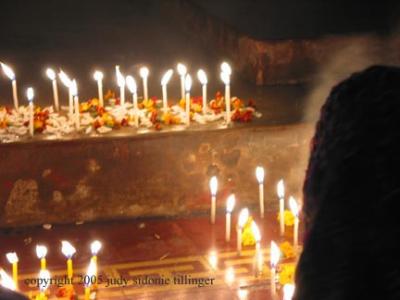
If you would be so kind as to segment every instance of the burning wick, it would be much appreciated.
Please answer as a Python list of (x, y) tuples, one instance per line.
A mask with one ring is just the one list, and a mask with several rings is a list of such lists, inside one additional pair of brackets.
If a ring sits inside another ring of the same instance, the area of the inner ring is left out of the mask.
[(74, 104), (75, 108), (75, 124), (76, 130), (79, 130), (80, 126), (80, 117), (79, 100), (77, 86), (77, 84), (75, 80), (74, 79), (71, 83), (71, 88), (70, 86), (71, 94), (73, 97)]
[(161, 81), (163, 98), (163, 108), (164, 112), (167, 112), (168, 107), (167, 90), (167, 85), (173, 74), (173, 70), (171, 69), (169, 69), (163, 76)]
[(96, 273), (97, 275), (97, 267), (96, 263), (92, 260), (91, 260), (88, 267), (87, 271), (86, 282), (84, 282), (85, 286), (84, 292), (85, 296), (85, 300), (90, 300), (91, 286), (97, 282)]
[(197, 74), (199, 80), (202, 86), (202, 110), (203, 114), (206, 114), (207, 110), (207, 85), (208, 81), (207, 76), (204, 70), (200, 69)]
[(280, 258), (281, 253), (279, 248), (275, 242), (273, 241), (271, 241), (270, 255), (270, 259), (271, 279), (271, 283), (270, 281), (271, 287), (271, 296), (274, 298), (276, 295), (276, 268)]
[(47, 77), (52, 81), (52, 87), (53, 93), (54, 107), (56, 111), (59, 111), (59, 97), (58, 92), (57, 79), (56, 74), (54, 70), (50, 68), (47, 68), (46, 73)]
[(279, 205), (280, 223), (280, 235), (283, 236), (285, 232), (284, 213), (284, 200), (285, 194), (284, 183), (282, 179), (278, 182), (277, 187), (277, 192), (279, 199)]
[(217, 252), (215, 251), (210, 251), (208, 258), (208, 261), (210, 265), (213, 270), (216, 270), (218, 265), (218, 259)]
[(230, 85), (230, 78), (232, 71), (230, 65), (225, 62), (221, 64), (221, 72), (220, 76), (225, 85), (225, 93), (226, 113), (226, 120), (227, 124), (230, 124), (231, 120), (231, 112)]
[(13, 280), (4, 270), (0, 268), (0, 286), (1, 286), (7, 289), (15, 291), (16, 289), (16, 288), (15, 284)]
[(292, 300), (292, 299), (294, 295), (295, 289), (295, 285), (291, 284), (285, 284), (283, 287), (283, 300)]
[(103, 86), (102, 82), (103, 78), (104, 77), (102, 72), (100, 71), (95, 71), (93, 75), (93, 78), (97, 81), (98, 93), (99, 101), (99, 105), (103, 107), (104, 106), (103, 91)]
[(239, 256), (241, 255), (242, 243), (242, 232), (243, 228), (247, 221), (249, 217), (249, 212), (247, 208), (243, 208), (240, 212), (239, 215), (237, 229), (237, 252)]
[(143, 82), (144, 100), (147, 100), (148, 98), (148, 85), (147, 80), (149, 73), (149, 69), (146, 67), (142, 67), (139, 72)]
[(73, 115), (73, 98), (71, 90), (71, 86), (72, 82), (71, 80), (65, 72), (61, 70), (59, 73), (59, 77), (64, 86), (68, 88), (69, 98), (68, 96), (69, 102), (69, 116), (72, 117)]
[(37, 245), (36, 248), (36, 254), (37, 256), (40, 260), (41, 270), (45, 270), (46, 268), (46, 256), (48, 251), (46, 246), (41, 245)]
[(6, 257), (9, 263), (12, 264), (12, 276), (16, 291), (17, 289), (18, 291), (18, 262), (19, 260), (17, 255), (15, 252), (11, 252), (6, 254)]
[(293, 242), (295, 250), (297, 250), (298, 244), (298, 240), (299, 222), (299, 206), (295, 198), (291, 196), (289, 199), (289, 206), (293, 215), (294, 215), (295, 219), (294, 218), (293, 237)]
[(98, 260), (97, 255), (100, 250), (101, 250), (102, 246), (101, 242), (97, 240), (96, 240), (91, 243), (90, 247), (92, 255), (91, 260), (95, 265), (95, 270), (96, 272), (94, 274), (97, 280)]
[(116, 69), (117, 85), (119, 86), (120, 90), (120, 105), (123, 106), (125, 105), (125, 78), (120, 71), (120, 68), (118, 64), (116, 67)]
[(4, 73), (12, 82), (12, 87), (14, 106), (17, 111), (19, 107), (18, 101), (17, 86), (17, 84), (15, 74), (13, 70), (7, 65), (3, 63), (0, 63), (1, 66)]
[(181, 99), (185, 99), (185, 89), (186, 91), (185, 84), (185, 76), (187, 72), (187, 70), (186, 66), (180, 63), (178, 63), (177, 66), (177, 71), (180, 76), (181, 88)]
[(190, 123), (190, 106), (191, 102), (190, 95), (190, 91), (192, 84), (192, 80), (190, 75), (188, 74), (187, 73), (185, 80), (186, 100), (185, 98), (186, 114), (186, 125), (189, 125)]
[(27, 97), (29, 104), (29, 131), (31, 138), (34, 134), (34, 104), (33, 106), (34, 91), (32, 87), (29, 87), (26, 92)]
[(61, 250), (64, 255), (67, 259), (67, 273), (68, 279), (72, 282), (73, 275), (73, 271), (72, 256), (76, 253), (76, 249), (67, 241), (62, 241), (62, 248)]
[(258, 181), (259, 185), (259, 198), (260, 210), (260, 214), (261, 218), (264, 218), (264, 184), (265, 172), (263, 167), (258, 166), (256, 169), (256, 177)]
[(138, 129), (139, 125), (139, 121), (138, 104), (137, 91), (137, 87), (135, 79), (131, 76), (127, 76), (126, 79), (126, 83), (128, 87), (128, 88), (132, 94), (134, 107), (135, 115), (135, 125)]
[(211, 218), (210, 220), (211, 224), (215, 224), (216, 208), (216, 196), (218, 188), (218, 181), (216, 176), (211, 177), (211, 178), (209, 183), (211, 195)]

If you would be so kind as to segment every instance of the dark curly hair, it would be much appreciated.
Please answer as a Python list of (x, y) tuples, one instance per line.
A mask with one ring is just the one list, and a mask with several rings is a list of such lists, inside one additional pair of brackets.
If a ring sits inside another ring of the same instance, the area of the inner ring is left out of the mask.
[(316, 127), (304, 187), (304, 202), (303, 211), (306, 227), (306, 236), (303, 252), (297, 266), (295, 300), (400, 299), (400, 68), (379, 66), (373, 66), (362, 72), (354, 74), (333, 88), (321, 111), (321, 115)]

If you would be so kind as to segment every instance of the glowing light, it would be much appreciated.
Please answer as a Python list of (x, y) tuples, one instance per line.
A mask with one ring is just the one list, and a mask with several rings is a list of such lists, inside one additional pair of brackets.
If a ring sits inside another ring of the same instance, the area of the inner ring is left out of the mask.
[(15, 78), (15, 74), (13, 70), (7, 65), (3, 63), (0, 63), (3, 71), (6, 76), (11, 80), (14, 80)]
[(162, 78), (161, 83), (162, 86), (167, 85), (173, 74), (173, 70), (171, 69), (169, 69), (164, 75)]
[(229, 267), (229, 268), (225, 270), (225, 282), (229, 285), (230, 285), (234, 282), (235, 278), (235, 273), (233, 267)]
[(178, 63), (177, 66), (177, 71), (180, 76), (184, 76), (187, 72), (187, 70), (186, 66), (180, 63)]
[(62, 241), (62, 248), (61, 250), (65, 257), (70, 258), (75, 254), (76, 250), (68, 241)]
[(197, 73), (198, 78), (201, 84), (204, 85), (208, 83), (207, 75), (206, 74), (204, 70), (200, 69)]
[(253, 235), (255, 239), (256, 243), (259, 243), (261, 239), (261, 236), (260, 231), (256, 223), (256, 222), (253, 221), (251, 224), (251, 227)]
[(298, 217), (299, 213), (299, 206), (295, 198), (291, 196), (290, 198), (289, 196), (289, 206), (291, 211), (295, 217)]
[(223, 81), (225, 85), (229, 85), (230, 83), (230, 77), (227, 73), (223, 72), (221, 72), (220, 76), (222, 81)]
[(92, 255), (97, 255), (97, 254), (100, 250), (102, 246), (101, 242), (97, 240), (96, 240), (92, 242), (90, 247)]
[(212, 176), (214, 177), (211, 177), (209, 184), (211, 193), (214, 197), (215, 196), (217, 192), (218, 186), (218, 180), (216, 176)]
[(285, 284), (283, 287), (283, 300), (292, 300), (292, 299), (294, 295), (295, 289), (295, 285), (291, 284)]
[(18, 263), (19, 260), (17, 254), (14, 252), (10, 252), (6, 254), (6, 257), (10, 264)]
[(125, 79), (121, 72), (120, 71), (119, 66), (116, 66), (116, 73), (117, 79), (117, 83), (119, 87), (124, 87), (125, 83)]
[(78, 94), (77, 85), (76, 81), (74, 80), (72, 80), (70, 87), (72, 96), (76, 96)]
[(149, 74), (149, 69), (146, 67), (142, 67), (139, 72), (141, 77), (143, 78), (147, 78)]
[(213, 269), (216, 269), (218, 264), (218, 257), (216, 251), (210, 251), (209, 255), (208, 256), (208, 261), (210, 265)]
[(190, 75), (188, 75), (190, 74), (186, 75), (185, 80), (185, 88), (186, 92), (189, 92), (191, 88), (192, 84), (192, 79)]
[(26, 93), (28, 101), (32, 101), (34, 97), (34, 91), (32, 87), (31, 87), (27, 88), (27, 89)]
[(41, 270), (39, 273), (38, 277), (40, 280), (38, 284), (39, 284), (39, 288), (41, 292), (42, 292), (46, 291), (50, 284), (50, 272), (47, 270)]
[(285, 191), (284, 182), (282, 178), (278, 183), (277, 186), (277, 193), (279, 198), (284, 198), (285, 194)]
[(48, 250), (46, 246), (41, 245), (37, 245), (36, 248), (36, 254), (39, 259), (45, 258), (47, 254)]
[(61, 81), (65, 86), (69, 88), (72, 82), (68, 75), (65, 72), (61, 70), (58, 75), (59, 75), (59, 77)]
[(16, 290), (16, 288), (15, 284), (13, 280), (4, 270), (0, 268), (0, 285), (5, 288), (11, 290)]
[(247, 289), (239, 288), (238, 291), (238, 298), (241, 300), (247, 299), (248, 294), (248, 290)]
[(232, 70), (230, 65), (226, 62), (223, 62), (221, 65), (221, 70), (224, 74), (225, 72), (229, 77), (232, 73)]
[(103, 77), (104, 77), (102, 72), (97, 70), (96, 70), (93, 75), (93, 78), (97, 81), (99, 81), (103, 79)]
[(232, 194), (228, 197), (227, 202), (226, 209), (228, 213), (231, 213), (233, 211), (235, 204), (235, 196), (236, 195)]
[(239, 228), (243, 228), (247, 221), (249, 217), (249, 212), (248, 208), (243, 208), (240, 212), (238, 220), (238, 224)]
[(275, 242), (273, 241), (271, 241), (270, 256), (270, 260), (271, 268), (276, 268), (277, 265), (279, 261), (281, 254), (281, 252), (279, 248)]
[(56, 74), (54, 70), (50, 68), (47, 68), (46, 73), (47, 77), (51, 80), (55, 80), (56, 78)]
[(257, 166), (256, 169), (256, 177), (258, 181), (260, 184), (264, 182), (265, 175), (265, 171), (263, 167), (259, 166)]
[[(97, 264), (92, 260), (91, 260), (87, 269), (87, 276), (89, 279), (93, 277), (91, 276), (96, 276), (97, 272)], [(90, 287), (92, 283), (91, 280), (88, 280), (86, 286), (86, 287)]]
[(131, 76), (130, 75), (126, 77), (126, 82), (127, 86), (131, 93), (136, 93), (137, 91), (137, 85), (135, 79)]

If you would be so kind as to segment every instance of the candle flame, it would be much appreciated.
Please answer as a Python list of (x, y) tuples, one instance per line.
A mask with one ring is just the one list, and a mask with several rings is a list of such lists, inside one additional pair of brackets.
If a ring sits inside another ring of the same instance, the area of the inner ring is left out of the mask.
[(295, 217), (298, 217), (299, 211), (299, 206), (295, 198), (291, 196), (289, 198), (289, 206), (291, 211)]
[(281, 252), (279, 248), (275, 242), (273, 241), (271, 241), (270, 256), (270, 260), (271, 268), (275, 268), (277, 265), (279, 261), (281, 254)]
[(34, 96), (34, 91), (32, 87), (28, 87), (30, 88), (27, 88), (26, 93), (28, 101), (31, 102), (33, 100)]
[(228, 213), (231, 213), (233, 211), (235, 204), (235, 196), (236, 195), (232, 194), (228, 197), (227, 202), (227, 206), (226, 204), (227, 208), (226, 209)]
[(71, 91), (71, 93), (73, 96), (77, 96), (78, 93), (76, 80), (74, 80), (76, 79), (72, 80), (70, 87)]
[(17, 263), (19, 260), (17, 254), (14, 252), (10, 252), (6, 254), (6, 257), (9, 262), (9, 263), (14, 264), (12, 263)]
[(211, 193), (214, 197), (215, 196), (217, 192), (218, 186), (218, 181), (216, 176), (212, 176), (214, 177), (211, 177), (209, 184)]
[(59, 77), (62, 83), (68, 88), (70, 87), (71, 83), (72, 83), (70, 78), (69, 77), (65, 72), (61, 70), (58, 75), (59, 75)]
[(147, 78), (149, 74), (149, 69), (146, 67), (142, 67), (139, 72), (141, 77), (143, 78)]
[(256, 177), (258, 181), (260, 184), (264, 182), (265, 172), (264, 168), (260, 166), (257, 166), (256, 169)]
[(37, 245), (36, 248), (36, 254), (39, 259), (45, 258), (47, 254), (48, 250), (46, 246), (41, 245)]
[(87, 269), (87, 273), (86, 274), (89, 279), (87, 282), (86, 287), (90, 287), (92, 283), (91, 278), (97, 274), (97, 267), (96, 263), (92, 260), (91, 260)]
[(285, 194), (285, 191), (284, 182), (282, 178), (278, 183), (277, 186), (277, 193), (279, 198), (284, 198)]
[(228, 267), (230, 268), (226, 269), (225, 274), (225, 282), (229, 285), (233, 283), (235, 279), (235, 273), (233, 267)]
[(56, 79), (56, 75), (55, 71), (51, 68), (47, 68), (46, 73), (47, 77), (51, 80), (55, 80)]
[(173, 70), (171, 69), (169, 69), (164, 75), (162, 78), (161, 83), (161, 85), (167, 85), (173, 74)]
[(120, 73), (120, 69), (118, 65), (117, 64), (116, 69), (117, 84), (119, 87), (123, 87), (125, 84), (125, 79), (121, 72)]
[(261, 238), (261, 235), (258, 225), (256, 224), (257, 223), (253, 221), (251, 224), (251, 227), (253, 235), (255, 239), (256, 243), (260, 242)]
[(135, 79), (131, 76), (130, 75), (126, 77), (126, 83), (128, 88), (132, 94), (135, 94), (137, 91), (137, 85)]
[(204, 85), (208, 83), (207, 75), (206, 74), (204, 70), (200, 69), (197, 74), (199, 80), (202, 85)]
[(292, 300), (292, 299), (294, 295), (295, 289), (295, 285), (291, 284), (285, 284), (283, 287), (283, 300)]
[(4, 270), (0, 268), (0, 286), (1, 286), (7, 289), (15, 291), (16, 289), (15, 283), (14, 282), (11, 276), (8, 275)]
[(228, 74), (225, 72), (221, 72), (220, 76), (222, 81), (223, 81), (225, 85), (229, 85), (230, 83), (230, 78), (229, 74)]
[(239, 288), (237, 294), (238, 294), (238, 298), (241, 300), (247, 299), (248, 294), (248, 290), (244, 288)]
[(93, 75), (93, 78), (97, 81), (99, 81), (103, 79), (103, 77), (104, 77), (102, 72), (97, 70), (96, 70)]
[(249, 217), (249, 212), (248, 208), (243, 208), (240, 212), (239, 214), (238, 223), (239, 228), (243, 228)]
[(3, 63), (0, 63), (3, 71), (4, 73), (10, 80), (14, 80), (15, 78), (15, 74), (11, 68), (7, 65)]
[(192, 84), (192, 79), (190, 75), (188, 73), (185, 78), (185, 88), (186, 92), (190, 92), (190, 91)]
[(97, 254), (101, 248), (102, 246), (101, 242), (97, 240), (96, 240), (92, 242), (90, 247), (92, 255), (97, 255)]
[(187, 72), (187, 70), (186, 66), (180, 63), (178, 63), (177, 66), (177, 71), (180, 76), (184, 76)]
[(76, 250), (68, 241), (62, 241), (62, 248), (61, 250), (65, 257), (70, 258), (75, 254)]
[(218, 259), (217, 252), (213, 250), (212, 252), (211, 250), (208, 257), (208, 261), (210, 265), (213, 269), (216, 269), (218, 264)]
[(232, 73), (232, 70), (230, 65), (226, 62), (223, 62), (221, 65), (221, 70), (224, 74), (225, 72), (229, 77)]
[(37, 283), (39, 283), (39, 288), (41, 292), (42, 292), (46, 291), (50, 284), (50, 272), (47, 270), (40, 270), (38, 277), (41, 280)]

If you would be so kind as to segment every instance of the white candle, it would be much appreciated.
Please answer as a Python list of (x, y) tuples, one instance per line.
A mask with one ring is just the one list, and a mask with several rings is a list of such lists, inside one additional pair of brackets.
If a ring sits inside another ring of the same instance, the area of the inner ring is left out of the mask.
[(12, 81), (12, 88), (14, 105), (15, 109), (18, 109), (19, 105), (18, 101), (17, 86), (15, 74), (13, 70), (7, 65), (3, 63), (0, 63), (3, 71), (6, 76)]
[(278, 182), (277, 187), (277, 192), (279, 199), (279, 205), (280, 223), (280, 235), (283, 236), (285, 232), (284, 213), (284, 200), (285, 194), (284, 183), (282, 179)]
[(45, 270), (46, 268), (46, 256), (48, 251), (46, 246), (41, 245), (37, 245), (36, 248), (36, 253), (39, 260), (40, 258), (40, 262), (41, 270)]
[(256, 169), (256, 177), (259, 184), (259, 198), (260, 212), (261, 218), (264, 218), (264, 184), (265, 172), (263, 167), (258, 166)]
[(173, 70), (171, 69), (169, 69), (163, 76), (161, 81), (163, 98), (163, 108), (164, 112), (167, 112), (168, 108), (167, 90), (167, 85), (173, 74)]
[(247, 221), (249, 217), (249, 212), (247, 208), (244, 208), (240, 211), (238, 219), (237, 232), (237, 251), (239, 256), (241, 255), (242, 243), (242, 232), (243, 228)]
[(71, 90), (71, 84), (72, 82), (68, 75), (63, 71), (61, 70), (59, 73), (59, 77), (64, 86), (68, 88), (69, 102), (69, 115), (71, 119), (73, 116), (73, 98)]
[(47, 77), (51, 80), (52, 84), (53, 97), (54, 105), (54, 109), (57, 111), (59, 111), (59, 102), (58, 89), (57, 85), (56, 74), (54, 70), (50, 68), (47, 68), (46, 73)]
[(128, 88), (132, 94), (133, 102), (134, 106), (135, 118), (135, 126), (138, 127), (139, 127), (139, 118), (138, 109), (137, 90), (137, 85), (135, 79), (131, 76), (127, 76), (126, 79), (126, 83), (128, 87)]
[(231, 231), (231, 215), (235, 205), (235, 196), (236, 195), (232, 194), (228, 197), (226, 207), (226, 242), (228, 242), (230, 241)]
[(103, 83), (102, 85), (103, 77), (104, 77), (102, 72), (100, 71), (95, 71), (93, 75), (94, 79), (97, 81), (98, 93), (99, 101), (99, 105), (103, 107), (104, 106), (103, 91)]
[(285, 284), (283, 287), (283, 300), (292, 300), (294, 295), (295, 289), (295, 285), (291, 284)]
[(181, 86), (181, 99), (185, 99), (185, 76), (187, 72), (187, 70), (186, 66), (180, 63), (178, 63), (177, 66), (177, 71), (180, 76)]
[(76, 82), (74, 79), (71, 84), (71, 95), (72, 93), (75, 109), (75, 124), (76, 130), (79, 130), (80, 126), (80, 117), (79, 100), (77, 86)]
[(295, 198), (294, 197), (290, 197), (289, 200), (289, 206), (294, 217), (293, 237), (293, 242), (295, 250), (297, 249), (298, 245), (298, 240), (299, 222), (299, 206)]
[(187, 74), (185, 80), (186, 100), (185, 98), (186, 114), (186, 125), (189, 125), (190, 123), (190, 108), (191, 104), (190, 91), (192, 83), (191, 75)]
[(34, 104), (33, 106), (34, 91), (32, 87), (29, 87), (26, 92), (27, 97), (29, 104), (29, 130), (30, 136), (33, 136), (34, 134)]
[(125, 78), (120, 71), (120, 68), (117, 64), (116, 69), (116, 71), (117, 83), (120, 89), (120, 105), (123, 106), (125, 105)]
[(15, 252), (11, 252), (6, 254), (6, 257), (8, 261), (12, 266), (12, 276), (14, 284), (16, 290), (18, 290), (18, 265), (19, 259), (16, 253)]
[(211, 224), (214, 224), (215, 222), (216, 210), (216, 196), (218, 188), (218, 181), (216, 176), (211, 177), (211, 178), (209, 183), (211, 195), (211, 214), (210, 218)]
[(144, 100), (147, 100), (148, 98), (148, 85), (147, 80), (149, 73), (149, 69), (146, 67), (142, 67), (140, 70), (140, 75), (142, 79), (143, 83), (143, 86)]
[(4, 270), (0, 268), (0, 286), (2, 286), (4, 288), (11, 290), (16, 290), (16, 287), (14, 282), (11, 276), (8, 275)]
[(207, 85), (208, 81), (207, 76), (204, 70), (200, 69), (197, 74), (199, 80), (202, 85), (202, 110), (203, 114), (206, 114), (207, 110)]
[(280, 258), (281, 254), (280, 250), (276, 243), (273, 241), (271, 241), (270, 254), (270, 268), (271, 272), (270, 276), (271, 294), (272, 298), (276, 298), (276, 268)]
[(46, 291), (50, 285), (50, 279), (51, 277), (49, 271), (45, 269), (41, 269), (38, 275), (39, 281), (39, 292), (40, 290), (39, 298), (37, 299), (43, 300), (47, 299), (45, 295)]
[(263, 260), (261, 249), (261, 234), (257, 225), (256, 222), (253, 221), (251, 225), (253, 235), (255, 239), (255, 270), (256, 276), (262, 272)]
[(227, 124), (230, 124), (231, 120), (231, 108), (230, 89), (230, 78), (232, 71), (230, 65), (225, 62), (221, 64), (221, 78), (225, 85), (225, 94), (226, 114), (226, 120)]

